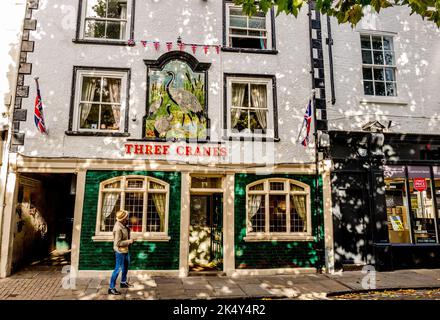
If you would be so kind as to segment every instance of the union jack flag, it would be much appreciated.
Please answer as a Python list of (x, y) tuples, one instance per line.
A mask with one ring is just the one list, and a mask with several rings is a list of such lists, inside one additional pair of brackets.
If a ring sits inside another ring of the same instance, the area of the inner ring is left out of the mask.
[(304, 139), (302, 140), (301, 144), (305, 147), (307, 147), (309, 143), (309, 137), (311, 128), (312, 114), (312, 110), (311, 101), (310, 99), (307, 107), (304, 116), (303, 126), (302, 129), (305, 125), (306, 129), (306, 135)]
[(43, 105), (39, 86), (38, 79), (39, 78), (35, 78), (36, 83), (37, 87), (37, 95), (35, 101), (34, 116), (34, 120), (36, 125), (39, 132), (43, 134), (47, 134), (47, 129), (45, 125), (43, 111)]

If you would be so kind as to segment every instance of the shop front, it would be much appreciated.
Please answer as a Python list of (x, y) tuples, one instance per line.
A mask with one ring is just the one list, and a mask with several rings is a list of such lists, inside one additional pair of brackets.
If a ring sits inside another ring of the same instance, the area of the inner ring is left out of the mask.
[(440, 178), (439, 153), (440, 147), (439, 138), (435, 136), (364, 133), (345, 134), (333, 132), (332, 136), (334, 147), (332, 151), (333, 165), (332, 179), (334, 236), (337, 268), (348, 268), (352, 265), (372, 264), (379, 270), (390, 270), (408, 268), (421, 268), (440, 267), (439, 219), (440, 211)]
[[(224, 169), (202, 170), (198, 167), (182, 165), (172, 170), (165, 165), (163, 171), (151, 170), (130, 171), (126, 170), (86, 170), (79, 252), (79, 274), (84, 275), (108, 273), (114, 266), (112, 231), (116, 213), (120, 208), (130, 211), (129, 225), (136, 240), (131, 249), (131, 270), (136, 273), (182, 276), (211, 273), (222, 274), (261, 274), (299, 272), (315, 272), (324, 266), (324, 241), (322, 189), (322, 178), (316, 186), (316, 177), (309, 168), (287, 168), (283, 171), (277, 170), (271, 174), (262, 175), (250, 170)], [(317, 193), (321, 200), (315, 202)]]

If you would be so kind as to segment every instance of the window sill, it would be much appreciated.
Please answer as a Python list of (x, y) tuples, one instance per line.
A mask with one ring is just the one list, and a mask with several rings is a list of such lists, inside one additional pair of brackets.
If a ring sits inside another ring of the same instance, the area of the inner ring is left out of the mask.
[(358, 97), (358, 101), (363, 104), (371, 103), (378, 104), (385, 104), (404, 105), (408, 105), (408, 101), (399, 97), (392, 97), (372, 96), (360, 96), (362, 97)]
[(266, 49), (257, 49), (243, 48), (223, 47), (220, 49), (224, 52), (246, 53), (265, 54), (275, 55), (278, 54), (278, 50)]
[(280, 241), (285, 242), (304, 241), (313, 241), (315, 240), (315, 236), (305, 235), (256, 235), (249, 235), (243, 238), (245, 242), (263, 242)]
[(127, 132), (97, 132), (77, 131), (65, 131), (65, 134), (68, 136), (87, 136), (106, 137), (128, 137), (131, 135)]
[(223, 140), (232, 141), (249, 141), (268, 142), (280, 142), (280, 138), (268, 137), (260, 137), (240, 136), (225, 136), (227, 137), (222, 137)]
[[(151, 235), (133, 234), (132, 232), (132, 238), (137, 242), (141, 242), (145, 241), (152, 242), (169, 242), (171, 238), (170, 236), (164, 235)], [(113, 242), (113, 236), (111, 235), (96, 235), (92, 237), (92, 241), (97, 242)]]
[(123, 46), (132, 46), (125, 40), (117, 40), (111, 41), (113, 40), (109, 40), (87, 39), (73, 39), (72, 41), (73, 43), (82, 44), (100, 45), (104, 45)]

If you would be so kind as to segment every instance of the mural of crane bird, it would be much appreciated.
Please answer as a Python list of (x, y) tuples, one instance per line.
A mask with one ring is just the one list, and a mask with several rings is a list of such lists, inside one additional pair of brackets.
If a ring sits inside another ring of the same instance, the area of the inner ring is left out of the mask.
[(157, 137), (161, 137), (165, 135), (171, 128), (171, 122), (174, 116), (173, 115), (170, 110), (171, 106), (172, 105), (167, 105), (166, 109), (168, 114), (167, 116), (161, 117), (155, 120), (154, 127), (155, 136)]
[(159, 93), (159, 99), (156, 100), (152, 103), (151, 104), (148, 111), (149, 115), (152, 115), (156, 113), (162, 105), (164, 98), (163, 100), (163, 95), (160, 91)]
[(171, 77), (168, 81), (166, 85), (166, 90), (171, 101), (180, 107), (183, 112), (182, 123), (183, 128), (186, 115), (190, 118), (192, 125), (194, 114), (198, 117), (201, 122), (205, 119), (203, 112), (203, 108), (195, 95), (185, 90), (181, 89), (176, 89), (171, 86), (175, 79), (175, 73), (171, 71), (167, 71), (167, 75)]

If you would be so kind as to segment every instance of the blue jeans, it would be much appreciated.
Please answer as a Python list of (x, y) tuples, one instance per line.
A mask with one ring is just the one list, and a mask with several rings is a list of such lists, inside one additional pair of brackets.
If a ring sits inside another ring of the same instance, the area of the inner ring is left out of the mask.
[(114, 289), (116, 285), (116, 281), (121, 270), (122, 270), (121, 284), (127, 282), (127, 275), (130, 262), (130, 257), (128, 253), (123, 253), (115, 252), (116, 263), (115, 268), (112, 274), (110, 282), (110, 289)]

